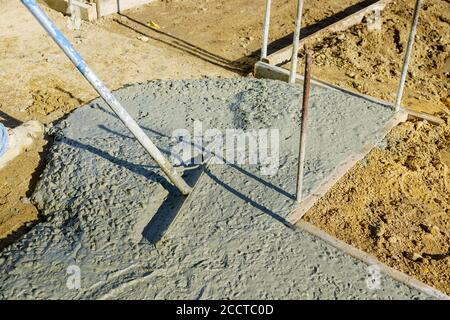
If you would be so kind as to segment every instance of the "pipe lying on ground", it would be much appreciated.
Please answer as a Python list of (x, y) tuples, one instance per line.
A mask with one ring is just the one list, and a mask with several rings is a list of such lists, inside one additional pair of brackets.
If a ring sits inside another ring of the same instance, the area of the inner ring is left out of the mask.
[(59, 46), (81, 73), (105, 101), (124, 124), (130, 131), (149, 154), (154, 159), (171, 181), (180, 191), (184, 195), (190, 194), (191, 188), (181, 177), (172, 165), (162, 154), (150, 139), (143, 131), (136, 122), (122, 106), (120, 103), (89, 67), (78, 53), (63, 35), (49, 19), (39, 7), (34, 0), (21, 0), (22, 2), (47, 32), (49, 35)]

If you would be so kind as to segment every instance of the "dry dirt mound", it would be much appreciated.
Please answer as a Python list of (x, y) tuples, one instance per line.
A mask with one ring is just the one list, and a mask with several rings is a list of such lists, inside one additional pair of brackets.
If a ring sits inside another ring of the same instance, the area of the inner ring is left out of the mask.
[[(390, 3), (381, 14), (381, 30), (369, 30), (365, 23), (356, 25), (348, 30), (332, 34), (318, 41), (312, 41), (307, 44), (313, 48), (315, 64), (314, 73), (316, 77), (359, 92), (390, 101), (394, 100), (398, 84), (411, 23), (414, 1), (405, 1), (401, 0)], [(403, 105), (413, 109), (434, 113), (438, 112), (450, 106), (450, 35), (448, 31), (450, 27), (450, 2), (446, 0), (425, 1), (420, 14), (418, 29), (412, 57), (409, 69), (403, 101)]]
[(375, 256), (381, 261), (449, 294), (450, 291), (450, 119), (447, 115), (445, 125), (436, 126), (423, 121), (407, 122), (394, 129), (387, 138), (387, 147), (373, 150), (364, 161), (360, 162), (324, 196), (304, 218), (331, 234)]

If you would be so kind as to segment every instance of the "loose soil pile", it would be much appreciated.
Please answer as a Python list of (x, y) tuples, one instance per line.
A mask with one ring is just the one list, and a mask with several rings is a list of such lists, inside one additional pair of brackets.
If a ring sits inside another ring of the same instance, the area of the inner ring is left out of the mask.
[(304, 219), (315, 224), (336, 237), (375, 256), (381, 261), (418, 279), (450, 295), (450, 118), (445, 115), (446, 124), (437, 126), (423, 121), (406, 122), (397, 127), (388, 135), (386, 148), (374, 149), (364, 161), (360, 162), (350, 171), (305, 215)]
[[(387, 5), (381, 15), (381, 29), (370, 31), (365, 23), (356, 25), (348, 30), (331, 34), (318, 41), (312, 40), (307, 43), (313, 49), (315, 65), (314, 75), (319, 78), (353, 90), (389, 101), (394, 101), (399, 80), (411, 24), (414, 1), (394, 1)], [(409, 68), (404, 97), (402, 105), (420, 111), (437, 113), (450, 107), (450, 4), (448, 0), (425, 1), (420, 14), (420, 18), (413, 52)]]
[[(36, 175), (22, 175), (23, 171), (35, 172), (42, 165), (37, 157), (29, 156), (35, 153), (40, 154), (43, 150), (46, 142), (42, 139), (37, 141), (34, 146), (22, 154), (14, 161), (7, 166), (7, 170), (0, 170), (0, 249), (17, 239), (11, 234), (11, 230), (26, 230), (26, 225), (38, 219), (38, 211), (30, 201), (29, 197), (37, 179)], [(16, 178), (21, 176), (21, 180)]]

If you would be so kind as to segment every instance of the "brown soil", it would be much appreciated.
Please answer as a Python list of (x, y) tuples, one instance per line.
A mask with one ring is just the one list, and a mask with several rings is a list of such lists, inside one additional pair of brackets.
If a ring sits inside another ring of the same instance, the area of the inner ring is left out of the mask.
[(33, 188), (37, 178), (34, 172), (39, 172), (39, 168), (41, 164), (39, 155), (43, 152), (46, 141), (42, 139), (37, 141), (34, 147), (26, 151), (13, 161), (4, 169), (0, 171), (0, 247), (7, 245), (16, 239), (16, 235), (10, 233), (11, 231), (18, 230), (26, 230), (27, 226), (38, 219), (38, 211), (28, 198)]
[[(365, 24), (359, 24), (347, 30), (329, 35), (319, 41), (315, 40), (308, 42), (308, 47), (313, 47), (314, 65), (314, 76), (328, 81), (343, 87), (394, 103), (402, 66), (414, 8), (414, 1), (394, 1), (389, 3), (382, 13), (382, 26), (380, 31), (370, 31)], [(410, 64), (402, 105), (409, 108), (430, 113), (437, 113), (450, 106), (450, 1), (446, 0), (425, 1), (420, 14), (416, 39)]]
[(387, 147), (383, 149), (375, 149), (362, 161), (353, 167), (303, 218), (338, 238), (371, 254), (390, 266), (409, 274), (450, 295), (450, 117), (446, 117), (446, 125), (436, 126), (423, 121), (407, 122), (393, 129), (387, 138)]

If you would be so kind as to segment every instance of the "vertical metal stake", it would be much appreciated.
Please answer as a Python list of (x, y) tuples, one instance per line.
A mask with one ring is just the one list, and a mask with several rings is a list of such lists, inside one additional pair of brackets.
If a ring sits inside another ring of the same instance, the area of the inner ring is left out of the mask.
[(301, 23), (302, 19), (303, 4), (303, 0), (298, 0), (297, 8), (297, 12), (293, 42), (293, 47), (291, 61), (291, 66), (289, 79), (289, 83), (295, 83), (297, 70), (298, 59), (298, 55), (300, 36)]
[(266, 0), (266, 4), (264, 20), (262, 41), (261, 56), (261, 60), (266, 59), (267, 57), (267, 50), (268, 44), (269, 30), (271, 10), (271, 0)]
[(298, 173), (297, 177), (296, 196), (297, 202), (301, 202), (302, 198), (303, 184), (305, 153), (306, 146), (307, 128), (308, 128), (307, 124), (309, 107), (310, 85), (311, 74), (312, 54), (312, 50), (307, 50), (306, 53), (305, 71), (304, 78), (302, 109), (301, 113), (302, 115), (300, 132), (299, 153)]
[(416, 0), (412, 24), (408, 41), (407, 48), (405, 54), (402, 72), (396, 98), (395, 105), (395, 110), (398, 111), (400, 110), (403, 93), (407, 74), (409, 62), (411, 57), (412, 50), (415, 38), (419, 16), (420, 9), (422, 0)]

